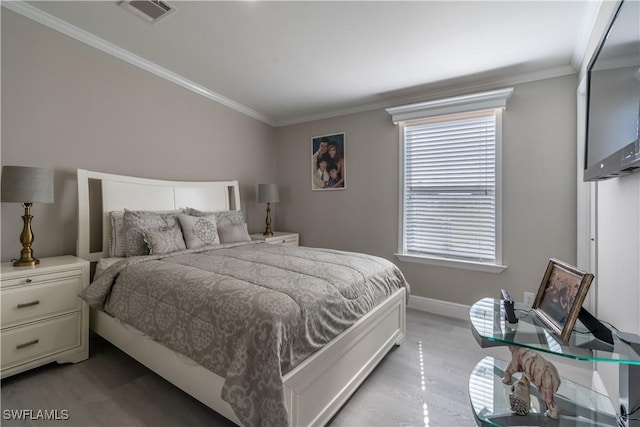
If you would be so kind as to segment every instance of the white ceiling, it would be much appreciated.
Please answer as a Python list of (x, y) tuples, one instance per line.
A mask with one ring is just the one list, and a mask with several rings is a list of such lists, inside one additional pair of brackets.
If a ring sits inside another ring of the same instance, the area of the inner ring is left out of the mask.
[(430, 90), (481, 81), (494, 81), (516, 75), (568, 74), (579, 66), (600, 2), (588, 1), (354, 1), (259, 1), (201, 2), (166, 0), (178, 10), (152, 26), (119, 6), (117, 1), (32, 1), (10, 8), (55, 27), (66, 27), (67, 34), (81, 32), (114, 50), (146, 67), (154, 67), (200, 92), (273, 125), (281, 125), (379, 106), (390, 106), (409, 99), (418, 100)]

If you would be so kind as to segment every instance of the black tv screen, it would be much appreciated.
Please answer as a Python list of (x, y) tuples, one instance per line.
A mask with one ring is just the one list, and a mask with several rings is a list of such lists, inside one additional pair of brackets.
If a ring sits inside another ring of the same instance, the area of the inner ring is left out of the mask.
[(640, 126), (640, 1), (624, 0), (620, 5), (587, 70), (587, 125), (584, 176), (585, 181), (601, 180), (632, 172), (640, 167), (640, 144), (639, 140)]

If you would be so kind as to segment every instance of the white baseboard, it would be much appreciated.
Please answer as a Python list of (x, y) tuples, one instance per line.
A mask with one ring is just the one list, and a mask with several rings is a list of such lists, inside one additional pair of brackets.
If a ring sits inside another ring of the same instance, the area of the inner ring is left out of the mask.
[(446, 301), (411, 295), (407, 307), (413, 309), (450, 317), (457, 318), (463, 320), (469, 320), (469, 312), (470, 306)]

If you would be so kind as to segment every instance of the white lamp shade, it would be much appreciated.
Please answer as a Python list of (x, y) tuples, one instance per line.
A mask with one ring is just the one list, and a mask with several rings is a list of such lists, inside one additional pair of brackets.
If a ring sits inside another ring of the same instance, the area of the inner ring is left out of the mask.
[(3, 166), (1, 176), (1, 201), (6, 202), (29, 203), (53, 203), (54, 199), (53, 176), (52, 172), (48, 169), (32, 167), (12, 166)]
[(258, 184), (258, 203), (275, 203), (279, 202), (279, 193), (277, 184)]

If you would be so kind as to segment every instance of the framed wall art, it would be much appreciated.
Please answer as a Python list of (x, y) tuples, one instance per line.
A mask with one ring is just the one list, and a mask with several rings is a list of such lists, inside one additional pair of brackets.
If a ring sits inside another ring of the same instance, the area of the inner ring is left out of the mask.
[(312, 191), (342, 190), (346, 188), (345, 159), (345, 132), (319, 136), (311, 138), (311, 150), (312, 148), (311, 163)]
[(569, 339), (590, 285), (594, 277), (592, 274), (583, 272), (572, 266), (556, 259), (551, 258), (549, 262), (532, 307), (539, 318), (565, 341)]

